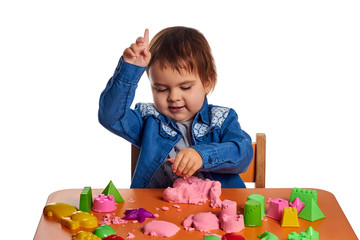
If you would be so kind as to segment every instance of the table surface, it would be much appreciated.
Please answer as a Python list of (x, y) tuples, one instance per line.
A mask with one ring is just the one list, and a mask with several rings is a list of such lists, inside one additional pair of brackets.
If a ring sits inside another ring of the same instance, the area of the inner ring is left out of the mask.
[[(204, 238), (205, 233), (197, 231), (186, 231), (182, 226), (183, 220), (191, 214), (202, 212), (211, 212), (216, 214), (220, 212), (221, 208), (211, 208), (208, 201), (202, 205), (184, 204), (179, 204), (181, 211), (177, 211), (177, 208), (173, 207), (174, 203), (165, 202), (162, 198), (163, 189), (118, 189), (125, 202), (117, 204), (117, 209), (111, 213), (122, 218), (126, 209), (132, 209), (142, 207), (153, 213), (160, 215), (155, 219), (172, 222), (181, 228), (179, 232), (172, 237), (168, 238), (160, 237), (153, 237), (146, 235), (141, 232), (142, 227), (154, 219), (147, 219), (142, 223), (132, 223), (130, 220), (128, 223), (112, 226), (119, 236), (126, 238), (126, 233), (130, 232), (134, 234), (136, 239), (192, 239), (192, 240)], [(287, 239), (288, 234), (292, 232), (300, 232), (304, 231), (311, 225), (320, 235), (320, 239), (330, 240), (333, 239), (348, 239), (346, 240), (358, 239), (333, 194), (327, 191), (317, 189), (319, 206), (326, 218), (312, 222), (299, 218), (300, 227), (281, 227), (279, 221), (266, 217), (261, 226), (255, 227), (247, 227), (238, 233), (245, 237), (245, 239), (260, 239), (256, 237), (266, 231), (274, 233), (280, 240)], [(243, 213), (242, 207), (250, 194), (262, 194), (265, 198), (265, 202), (269, 198), (281, 198), (286, 200), (290, 200), (290, 194), (292, 189), (253, 189), (222, 189), (221, 200), (229, 199), (238, 203), (239, 212)], [(59, 222), (52, 220), (46, 216), (42, 215), (34, 239), (39, 240), (50, 239), (55, 240), (59, 239), (63, 240), (70, 239), (72, 235), (80, 230), (71, 231), (63, 227)], [(64, 202), (78, 207), (80, 196), (82, 189), (67, 189), (52, 193), (48, 198), (47, 203), (58, 202)], [(219, 229), (209, 231), (213, 234), (223, 235), (225, 232)], [(92, 189), (93, 196), (99, 195), (103, 189)], [(100, 222), (104, 213), (94, 213)], [(160, 209), (165, 206), (170, 208), (166, 212)], [(265, 208), (267, 209), (269, 203), (265, 203)]]

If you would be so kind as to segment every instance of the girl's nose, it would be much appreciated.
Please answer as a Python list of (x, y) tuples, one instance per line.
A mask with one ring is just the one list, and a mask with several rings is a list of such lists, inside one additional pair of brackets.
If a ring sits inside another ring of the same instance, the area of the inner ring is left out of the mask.
[(180, 100), (181, 96), (181, 95), (180, 91), (176, 90), (177, 89), (173, 89), (169, 91), (168, 100), (169, 101), (173, 102), (176, 101)]

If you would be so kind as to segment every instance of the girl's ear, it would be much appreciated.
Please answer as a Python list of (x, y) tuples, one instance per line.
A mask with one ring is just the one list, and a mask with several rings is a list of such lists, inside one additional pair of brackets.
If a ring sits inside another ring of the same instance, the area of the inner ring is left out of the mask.
[(204, 87), (206, 94), (206, 95), (210, 93), (212, 89), (212, 82), (210, 79), (208, 80), (204, 83)]

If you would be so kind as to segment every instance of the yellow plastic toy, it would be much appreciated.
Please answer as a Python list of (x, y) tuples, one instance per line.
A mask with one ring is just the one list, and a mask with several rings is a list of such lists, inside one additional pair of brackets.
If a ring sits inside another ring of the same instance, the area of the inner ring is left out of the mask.
[(72, 240), (101, 240), (101, 238), (100, 238), (91, 232), (83, 231), (81, 231), (76, 234), (72, 236)]
[(81, 228), (85, 228), (89, 229), (90, 228), (94, 228), (98, 227), (98, 221), (96, 217), (92, 214), (80, 211), (78, 211), (74, 213), (69, 217), (63, 217), (61, 220), (61, 224), (66, 227), (72, 230), (75, 230), (81, 227)]
[(60, 220), (64, 217), (68, 217), (72, 215), (75, 212), (79, 210), (76, 207), (66, 203), (61, 203), (57, 202), (59, 203), (51, 203), (45, 206), (43, 210), (44, 215), (48, 216), (49, 217), (54, 218), (58, 220)]
[(283, 215), (281, 221), (281, 227), (299, 227), (299, 223), (298, 219), (297, 208), (295, 207), (284, 207)]

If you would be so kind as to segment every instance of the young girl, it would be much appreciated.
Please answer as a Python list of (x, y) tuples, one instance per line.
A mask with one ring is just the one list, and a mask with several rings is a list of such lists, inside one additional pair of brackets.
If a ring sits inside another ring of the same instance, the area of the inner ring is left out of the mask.
[[(139, 37), (130, 47), (125, 49), (113, 76), (100, 96), (99, 122), (110, 131), (126, 139), (140, 149), (140, 153), (131, 184), (131, 188), (164, 188), (172, 185), (175, 179), (179, 177), (187, 178), (193, 175), (202, 178), (220, 181), (223, 188), (237, 188), (245, 186), (239, 175), (247, 169), (252, 159), (253, 154), (251, 137), (242, 130), (238, 121), (236, 112), (232, 109), (208, 104), (206, 95), (214, 89), (216, 81), (216, 70), (210, 47), (204, 36), (195, 29), (183, 27), (171, 27), (163, 30), (156, 34), (149, 44), (149, 30), (145, 30), (144, 37)], [(154, 103), (137, 103), (134, 109), (130, 109), (139, 80), (146, 69), (150, 81)]]

